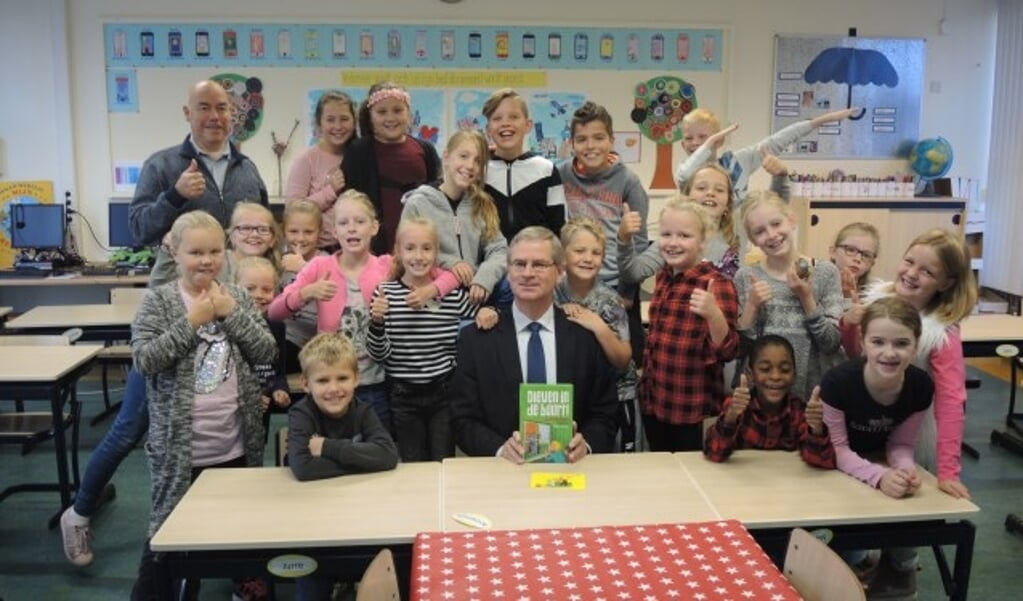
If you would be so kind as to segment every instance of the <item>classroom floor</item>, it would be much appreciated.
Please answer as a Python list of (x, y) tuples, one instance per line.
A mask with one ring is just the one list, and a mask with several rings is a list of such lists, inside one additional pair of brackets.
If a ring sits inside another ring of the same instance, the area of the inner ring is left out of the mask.
[[(148, 520), (149, 495), (148, 478), (143, 450), (138, 449), (126, 460), (115, 476), (118, 497), (101, 510), (93, 522), (95, 563), (84, 570), (71, 567), (63, 556), (59, 529), (47, 530), (46, 522), (56, 506), (56, 493), (19, 493), (0, 503), (0, 601), (48, 600), (103, 601), (128, 598)], [(1008, 533), (1003, 526), (1007, 512), (1023, 513), (1023, 459), (989, 443), (990, 429), (1003, 426), (1007, 402), (1008, 383), (973, 367), (968, 374), (983, 381), (980, 389), (970, 391), (966, 438), (981, 454), (980, 461), (964, 458), (964, 478), (982, 511), (976, 518), (977, 536), (969, 598), (990, 601), (1019, 598), (1017, 577), (1023, 555), (1023, 536)], [(18, 446), (0, 445), (0, 486), (31, 479), (41, 481), (53, 473), (52, 444), (47, 443), (23, 457)], [(926, 601), (943, 598), (937, 569), (931, 550), (921, 549), (921, 569), (918, 599)], [(85, 419), (82, 430), (83, 470), (89, 453), (110, 424), (110, 419), (92, 428)], [(101, 404), (98, 379), (90, 378), (82, 382), (86, 418), (97, 413)], [(203, 582), (201, 599), (229, 600), (231, 587), (228, 581)], [(999, 373), (998, 360), (979, 363), (984, 370)], [(278, 598), (291, 599), (289, 586), (278, 586)], [(273, 444), (267, 448), (266, 465), (273, 465)], [(284, 424), (284, 416), (274, 416), (274, 427)]]

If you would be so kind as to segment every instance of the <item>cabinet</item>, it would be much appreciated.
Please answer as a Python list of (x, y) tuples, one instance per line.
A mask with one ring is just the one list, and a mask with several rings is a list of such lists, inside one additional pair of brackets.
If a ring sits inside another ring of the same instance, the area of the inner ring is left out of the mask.
[(866, 222), (875, 226), (880, 234), (880, 253), (871, 273), (874, 277), (887, 280), (892, 279), (904, 253), (911, 241), (926, 230), (939, 227), (963, 232), (967, 199), (947, 197), (914, 198), (864, 197), (824, 197), (820, 198), (794, 198), (792, 202), (799, 228), (798, 247), (803, 254), (818, 258), (826, 258), (838, 232), (846, 225), (853, 222)]

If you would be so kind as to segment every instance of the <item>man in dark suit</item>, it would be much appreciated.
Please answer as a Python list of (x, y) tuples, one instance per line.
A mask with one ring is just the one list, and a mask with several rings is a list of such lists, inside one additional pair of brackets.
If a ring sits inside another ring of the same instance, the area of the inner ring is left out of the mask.
[[(574, 385), (573, 417), (576, 423), (576, 431), (569, 445), (569, 462), (578, 461), (591, 452), (609, 452), (613, 451), (616, 426), (617, 395), (615, 385), (616, 374), (593, 335), (579, 325), (569, 322), (562, 310), (553, 305), (553, 290), (563, 269), (564, 252), (560, 242), (550, 230), (535, 226), (522, 229), (510, 242), (508, 256), (508, 278), (515, 298), (511, 308), (502, 312), (498, 325), (488, 332), (469, 325), (460, 335), (456, 367), (451, 387), (451, 410), (457, 445), (471, 456), (501, 456), (515, 463), (522, 463), (524, 450), (519, 433), (519, 385), (527, 379), (527, 371), (548, 383), (569, 383)], [(543, 347), (542, 354), (529, 348), (538, 334)]]

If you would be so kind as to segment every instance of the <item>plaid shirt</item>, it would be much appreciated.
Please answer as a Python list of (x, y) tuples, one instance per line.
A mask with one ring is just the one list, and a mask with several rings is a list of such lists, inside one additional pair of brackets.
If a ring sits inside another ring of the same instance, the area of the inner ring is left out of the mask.
[(792, 451), (798, 449), (803, 460), (810, 465), (827, 469), (835, 469), (835, 454), (826, 427), (820, 436), (812, 433), (805, 419), (803, 404), (799, 398), (790, 394), (777, 415), (767, 416), (762, 411), (759, 399), (753, 395), (747, 408), (732, 427), (724, 423), (723, 417), (731, 402), (731, 397), (725, 400), (721, 415), (705, 434), (704, 455), (713, 462), (724, 462), (734, 450), (745, 449), (777, 450)]
[[(700, 423), (704, 418), (718, 413), (723, 395), (723, 364), (736, 356), (739, 339), (736, 327), (738, 308), (735, 287), (731, 280), (723, 276), (712, 263), (703, 261), (682, 274), (674, 274), (669, 266), (662, 269), (656, 274), (656, 284), (649, 308), (649, 330), (646, 340), (638, 398), (642, 412), (662, 422), (674, 425)], [(728, 332), (719, 345), (712, 343), (707, 321), (689, 309), (690, 295), (696, 288), (705, 289), (712, 280), (714, 295), (728, 325)]]

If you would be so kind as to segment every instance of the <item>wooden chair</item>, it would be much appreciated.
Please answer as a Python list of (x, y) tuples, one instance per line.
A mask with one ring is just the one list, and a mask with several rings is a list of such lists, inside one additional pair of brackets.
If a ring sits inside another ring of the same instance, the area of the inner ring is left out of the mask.
[[(29, 453), (37, 444), (52, 436), (53, 428), (52, 415), (50, 411), (25, 411), (23, 399), (14, 399), (15, 412), (0, 413), (0, 443), (13, 443), (22, 445), (22, 455)], [(72, 328), (58, 335), (18, 335), (0, 336), (0, 346), (70, 346), (82, 336), (82, 329)], [(80, 404), (76, 395), (72, 395), (71, 403), (64, 417), (66, 427), (70, 427), (72, 438), (71, 445), (75, 483), (78, 479), (78, 467), (77, 451), (78, 447)]]
[[(97, 357), (97, 362), (101, 368), (101, 375), (104, 410), (90, 420), (90, 425), (95, 425), (120, 408), (120, 402), (111, 404), (108, 381), (108, 370), (110, 366), (116, 365), (126, 369), (132, 364), (132, 357), (130, 344), (113, 344), (104, 348)], [(147, 289), (130, 287), (112, 288), (110, 294), (110, 304), (130, 304), (139, 305)]]
[(864, 588), (849, 566), (834, 550), (802, 528), (794, 528), (791, 534), (784, 562), (784, 574), (806, 601), (862, 601), (866, 599)]
[(399, 585), (392, 553), (389, 549), (384, 548), (377, 555), (366, 569), (358, 586), (356, 594), (356, 601), (400, 601)]

